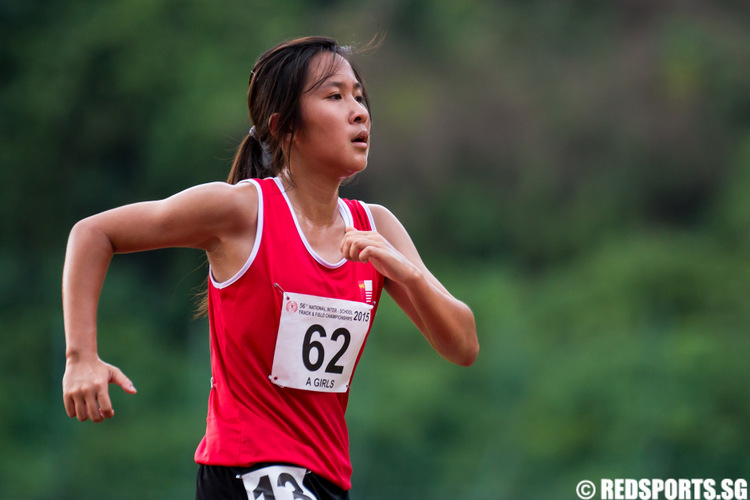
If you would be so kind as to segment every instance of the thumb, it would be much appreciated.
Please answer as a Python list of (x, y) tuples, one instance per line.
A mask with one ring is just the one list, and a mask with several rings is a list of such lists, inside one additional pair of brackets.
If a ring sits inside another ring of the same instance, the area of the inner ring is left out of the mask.
[(134, 395), (137, 391), (133, 383), (119, 368), (112, 366), (110, 369), (110, 382), (118, 385), (126, 392)]

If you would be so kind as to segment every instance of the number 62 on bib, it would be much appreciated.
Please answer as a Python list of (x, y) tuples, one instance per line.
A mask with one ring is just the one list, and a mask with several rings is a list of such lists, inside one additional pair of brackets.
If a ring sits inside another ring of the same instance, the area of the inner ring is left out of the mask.
[(348, 388), (357, 358), (367, 335), (373, 306), (367, 303), (284, 292), (279, 327), (270, 379), (279, 386), (321, 392), (345, 392)]

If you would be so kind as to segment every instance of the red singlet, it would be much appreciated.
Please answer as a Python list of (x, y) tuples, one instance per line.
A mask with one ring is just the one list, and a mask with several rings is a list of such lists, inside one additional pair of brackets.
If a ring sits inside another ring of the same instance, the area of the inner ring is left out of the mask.
[[(370, 265), (343, 260), (336, 263), (325, 262), (310, 247), (298, 225), (289, 201), (279, 180), (270, 178), (261, 180), (247, 180), (257, 186), (259, 197), (257, 234), (252, 252), (243, 268), (227, 282), (216, 283), (211, 276), (208, 293), (211, 352), (212, 388), (209, 398), (206, 434), (195, 452), (195, 462), (209, 465), (244, 466), (267, 462), (284, 462), (307, 468), (347, 490), (352, 486), (348, 434), (344, 417), (348, 399), (348, 388), (343, 392), (325, 392), (325, 371), (338, 369), (336, 359), (348, 342), (348, 333), (324, 323), (296, 333), (294, 326), (281, 328), (295, 334), (300, 348), (299, 356), (286, 356), (276, 362), (301, 367), (311, 373), (307, 383), (313, 390), (292, 389), (274, 384), (271, 378), (285, 292), (317, 297), (368, 303), (373, 305), (365, 335), (369, 332), (383, 285), (383, 276)], [(339, 199), (339, 210), (347, 225), (362, 230), (376, 230), (369, 209), (362, 202)], [(324, 315), (326, 307), (294, 303), (294, 312), (298, 307), (311, 314)], [(333, 323), (346, 311), (344, 307), (330, 309)], [(361, 355), (361, 348), (353, 362), (355, 368)]]

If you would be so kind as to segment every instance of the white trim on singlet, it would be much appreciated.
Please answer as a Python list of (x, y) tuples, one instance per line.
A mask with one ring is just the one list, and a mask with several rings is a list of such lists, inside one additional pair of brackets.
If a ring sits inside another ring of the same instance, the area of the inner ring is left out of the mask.
[(365, 209), (369, 221), (370, 227), (370, 231), (377, 232), (377, 231), (373, 215), (368, 204), (364, 202), (359, 201), (358, 203)]
[(209, 278), (212, 285), (218, 289), (222, 289), (232, 284), (242, 277), (252, 264), (259, 250), (260, 245), (263, 232), (264, 212), (264, 207), (262, 190), (256, 179), (247, 179), (239, 182), (238, 184), (245, 183), (250, 183), (254, 185), (258, 193), (258, 203), (257, 224), (254, 244), (251, 253), (243, 266), (234, 276), (223, 282), (219, 282), (214, 279), (213, 273), (209, 266)]
[[(300, 226), (293, 207), (280, 178), (276, 177), (274, 179), (283, 195), (293, 219), (300, 238), (309, 253), (318, 263), (327, 268), (334, 269), (341, 267), (347, 261), (343, 256), (340, 261), (333, 263), (328, 262), (318, 255), (309, 243)], [(339, 212), (345, 223), (346, 227), (353, 227), (353, 218), (349, 208), (343, 200), (339, 197), (338, 204)]]

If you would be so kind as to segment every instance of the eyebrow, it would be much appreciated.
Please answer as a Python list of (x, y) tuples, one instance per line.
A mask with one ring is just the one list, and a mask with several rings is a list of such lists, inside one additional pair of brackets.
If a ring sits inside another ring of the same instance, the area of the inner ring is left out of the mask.
[[(344, 88), (348, 87), (348, 84), (340, 81), (327, 80), (321, 84), (319, 88), (323, 89), (324, 88), (335, 87)], [(358, 90), (363, 90), (364, 86), (358, 81), (356, 81), (353, 86), (353, 89)]]

